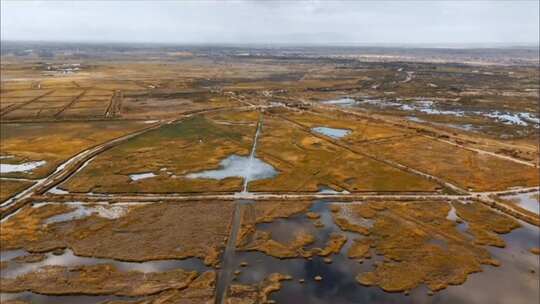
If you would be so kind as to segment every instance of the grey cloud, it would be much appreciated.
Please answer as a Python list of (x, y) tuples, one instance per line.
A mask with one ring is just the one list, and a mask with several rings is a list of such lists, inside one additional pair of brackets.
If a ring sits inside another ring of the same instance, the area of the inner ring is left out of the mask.
[(384, 43), (404, 44), (411, 43), (524, 43), (539, 44), (539, 1), (324, 1), (138, 1), (20, 1), (2, 0), (1, 5), (1, 36), (5, 40), (116, 41), (192, 43), (317, 43), (367, 44)]

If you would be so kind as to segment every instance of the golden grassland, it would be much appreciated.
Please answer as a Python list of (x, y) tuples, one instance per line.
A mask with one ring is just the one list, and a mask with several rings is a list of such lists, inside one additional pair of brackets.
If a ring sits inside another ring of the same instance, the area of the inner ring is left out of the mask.
[[(242, 178), (232, 177), (221, 180), (187, 178), (186, 174), (219, 168), (222, 160), (231, 155), (248, 156), (259, 120), (263, 123), (255, 155), (279, 171), (275, 178), (250, 181), (250, 192), (315, 192), (324, 187), (348, 192), (441, 192), (439, 183), (388, 164), (389, 160), (475, 191), (503, 190), (518, 186), (539, 186), (538, 169), (438, 141), (433, 138), (453, 140), (464, 145), (533, 162), (538, 160), (538, 130), (500, 124), (484, 119), (413, 113), (427, 122), (413, 123), (396, 110), (368, 108), (347, 108), (348, 114), (319, 102), (344, 97), (383, 99), (435, 98), (447, 107), (469, 110), (536, 111), (538, 104), (538, 69), (526, 67), (473, 66), (449, 64), (376, 63), (315, 58), (247, 58), (198, 56), (190, 52), (174, 52), (158, 58), (137, 58), (103, 61), (83, 58), (80, 72), (69, 74), (47, 71), (42, 62), (8, 59), (2, 61), (0, 90), (1, 156), (10, 155), (3, 164), (45, 160), (47, 164), (28, 173), (10, 173), (3, 176), (35, 179), (45, 177), (64, 161), (83, 150), (146, 127), (153, 121), (178, 120), (122, 143), (96, 156), (87, 166), (59, 186), (75, 193), (169, 193), (236, 192), (242, 190)], [(372, 268), (355, 274), (357, 283), (391, 292), (406, 292), (423, 285), (433, 291), (464, 283), (471, 274), (501, 263), (490, 255), (487, 246), (506, 247), (502, 235), (520, 226), (516, 220), (478, 203), (429, 201), (415, 202), (372, 201), (346, 204), (329, 203), (330, 215), (310, 211), (312, 201), (259, 201), (238, 206), (240, 225), (235, 246), (237, 251), (254, 251), (281, 259), (316, 258), (342, 254), (355, 261), (379, 257)], [(82, 218), (56, 222), (47, 221), (82, 207), (69, 204), (28, 205), (0, 224), (0, 251), (24, 249), (30, 253), (9, 263), (29, 263), (44, 259), (44, 253), (68, 249), (78, 256), (137, 262), (198, 257), (205, 265), (217, 268), (232, 226), (235, 203), (230, 201), (164, 202), (133, 206), (103, 205), (99, 208), (124, 208), (125, 213), (116, 218), (105, 218), (95, 212)], [(83, 294), (138, 297), (144, 303), (209, 303), (214, 301), (217, 270), (200, 273), (179, 269), (161, 272), (122, 271), (111, 264), (66, 266), (48, 266), (15, 278), (2, 278), (1, 291), (62, 295)], [(264, 303), (290, 276), (275, 273), (254, 284), (234, 283), (227, 287), (225, 303)], [(0, 197), (2, 201), (31, 185), (29, 181), (0, 180)], [(336, 140), (312, 131), (315, 126), (350, 130), (347, 136)], [(263, 224), (295, 222), (286, 240)], [(447, 123), (477, 124), (482, 127), (472, 132), (448, 128)], [(152, 172), (157, 176), (133, 182), (128, 175)], [(331, 218), (333, 232), (321, 238), (323, 222)], [(532, 245), (525, 249), (537, 255), (540, 250)], [(453, 207), (458, 221), (447, 218)], [(413, 79), (405, 81), (410, 71), (415, 71)], [(466, 221), (467, 231), (458, 223)], [(93, 203), (83, 208), (98, 208)]]
[(28, 173), (7, 173), (1, 175), (12, 177), (41, 178), (49, 174), (61, 163), (79, 152), (107, 141), (149, 126), (139, 122), (112, 121), (110, 122), (96, 122), (32, 123), (19, 124), (15, 123), (4, 123), (0, 125), (2, 137), (0, 144), (2, 155), (11, 155), (16, 158), (2, 160), (3, 162), (46, 161), (46, 164)]
[[(219, 168), (222, 160), (233, 154), (245, 156), (249, 153), (256, 126), (230, 125), (216, 123), (202, 116), (195, 116), (176, 123), (166, 125), (154, 131), (149, 132), (119, 145), (100, 155), (85, 168), (66, 183), (61, 186), (74, 192), (174, 192), (240, 191), (242, 180), (238, 177), (232, 177), (221, 180), (195, 178), (188, 178), (186, 174)], [(130, 180), (129, 174), (152, 172), (159, 176), (151, 178), (135, 181)]]
[(349, 130), (350, 134), (340, 140), (348, 144), (362, 143), (371, 141), (403, 136), (412, 134), (412, 132), (382, 123), (374, 120), (364, 119), (337, 112), (331, 113), (326, 113), (321, 111), (315, 112), (302, 112), (284, 111), (280, 116), (299, 124), (307, 128), (324, 127), (335, 128)]
[(257, 149), (257, 156), (272, 165), (279, 171), (279, 175), (272, 179), (253, 181), (250, 185), (250, 190), (257, 191), (318, 191), (321, 186), (327, 186), (336, 190), (363, 191), (434, 191), (438, 185), (419, 177), (358, 154), (352, 152), (313, 135), (279, 118), (265, 116), (261, 135)]
[[(344, 254), (349, 258), (357, 260), (370, 259), (375, 255), (384, 257), (381, 261), (374, 264), (374, 269), (357, 274), (357, 280), (360, 284), (368, 286), (377, 286), (388, 292), (402, 292), (411, 290), (423, 284), (433, 291), (443, 290), (450, 285), (462, 285), (470, 274), (483, 271), (483, 265), (498, 267), (500, 262), (494, 259), (485, 246), (505, 247), (505, 243), (499, 236), (520, 227), (517, 221), (478, 203), (444, 202), (413, 202), (369, 201), (365, 202), (328, 204), (335, 224), (342, 230), (357, 236), (351, 240), (351, 245)], [(340, 253), (347, 240), (347, 236), (337, 232), (331, 233), (323, 248), (311, 246), (321, 237), (306, 225), (311, 225), (309, 221), (305, 222), (288, 218), (305, 213), (308, 218), (318, 218), (311, 212), (307, 212), (312, 204), (308, 202), (274, 202), (268, 201), (242, 206), (241, 211), (241, 225), (237, 241), (237, 250), (248, 251), (257, 251), (280, 259), (322, 257)], [(268, 228), (261, 229), (258, 224), (274, 222), (279, 219), (295, 221), (288, 241), (275, 239)], [(455, 208), (458, 218), (457, 222), (448, 218), (451, 208)], [(464, 221), (468, 223), (468, 231), (462, 231), (456, 226)]]
[(264, 223), (270, 223), (278, 219), (285, 219), (289, 217), (303, 213), (311, 207), (311, 202), (297, 202), (291, 203), (276, 201), (267, 201), (252, 205), (244, 206), (241, 211), (241, 221), (236, 246), (238, 250), (247, 251), (258, 251), (280, 259), (301, 257), (308, 258), (315, 256), (327, 257), (333, 254), (338, 254), (347, 241), (347, 237), (339, 233), (335, 233), (330, 235), (323, 247), (306, 248), (316, 241), (316, 236), (308, 231), (302, 229), (295, 231), (291, 231), (291, 237), (288, 242), (284, 242), (273, 239), (271, 232), (263, 230), (257, 229), (257, 224)]
[[(491, 258), (490, 254), (482, 245), (493, 245), (504, 246), (502, 240), (495, 235), (499, 233), (507, 233), (520, 226), (517, 222), (509, 217), (497, 213), (477, 203), (465, 204), (457, 202), (452, 204), (456, 209), (458, 216), (470, 223), (469, 231), (475, 236), (472, 242), (466, 235), (456, 229), (457, 224), (447, 218), (451, 205), (443, 202), (402, 203), (396, 202), (367, 202), (345, 206), (339, 203), (336, 212), (346, 207), (354, 217), (370, 219), (373, 223), (366, 236), (358, 238), (348, 253), (350, 258), (365, 258), (370, 256), (370, 246), (375, 253), (384, 257), (383, 261), (377, 264), (373, 271), (358, 274), (357, 279), (360, 284), (369, 286), (376, 285), (389, 292), (400, 292), (410, 290), (422, 284), (433, 290), (441, 290), (450, 285), (458, 285), (464, 283), (469, 274), (482, 271), (482, 264), (498, 266), (499, 262)], [(493, 236), (502, 243), (485, 242), (485, 235)], [(479, 211), (474, 213), (468, 210)]]
[(278, 273), (272, 273), (265, 278), (260, 282), (253, 284), (245, 284), (235, 283), (230, 285), (227, 292), (227, 296), (224, 303), (228, 304), (245, 303), (245, 304), (268, 303), (270, 294), (280, 290), (282, 285), (281, 282), (293, 279), (290, 276)]
[(467, 150), (448, 144), (424, 137), (409, 138), (389, 141), (382, 143), (369, 144), (364, 147), (367, 152), (374, 155), (381, 155), (386, 158), (441, 178), (467, 189), (469, 188), (475, 191), (485, 191), (502, 190), (515, 186), (535, 186), (539, 184), (539, 177), (537, 168), (524, 165), (485, 154)]
[(0, 182), (0, 202), (2, 202), (6, 200), (27, 188), (31, 186), (33, 183), (29, 181), (9, 180), (1, 179)]
[[(9, 293), (30, 291), (41, 294), (60, 295), (76, 294), (99, 295), (110, 295), (134, 297), (149, 297), (142, 302), (152, 301), (158, 304), (172, 300), (193, 303), (208, 303), (214, 299), (214, 291), (216, 276), (215, 271), (207, 271), (199, 274), (195, 271), (188, 271), (181, 269), (177, 269), (161, 272), (122, 271), (109, 264), (99, 264), (97, 265), (89, 265), (68, 267), (64, 266), (46, 266), (35, 272), (31, 272), (14, 278), (2, 278), (1, 292), (11, 292)], [(121, 300), (114, 303), (132, 303), (134, 302)]]
[[(60, 248), (69, 248), (78, 256), (96, 257), (138, 262), (167, 259), (183, 259), (191, 257), (198, 257), (207, 265), (217, 264), (229, 231), (234, 205), (229, 202), (202, 202), (197, 204), (175, 203), (158, 203), (127, 207), (124, 214), (118, 218), (106, 218), (95, 214), (75, 220), (47, 223), (48, 218), (74, 211), (76, 207), (64, 204), (48, 204), (37, 207), (27, 206), (8, 220), (1, 223), (2, 234), (0, 236), (2, 250), (24, 249), (30, 252), (46, 252)], [(86, 207), (96, 207), (91, 204)]]

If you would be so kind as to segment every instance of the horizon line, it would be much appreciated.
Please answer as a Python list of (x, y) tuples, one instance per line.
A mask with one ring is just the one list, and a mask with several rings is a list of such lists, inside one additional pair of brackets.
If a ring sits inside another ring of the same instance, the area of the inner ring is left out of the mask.
[(0, 43), (30, 43), (73, 44), (87, 44), (92, 45), (109, 44), (156, 45), (183, 46), (262, 46), (269, 47), (274, 46), (307, 47), (315, 46), (318, 47), (399, 47), (412, 48), (416, 47), (421, 48), (460, 48), (464, 49), (473, 48), (510, 48), (515, 47), (540, 48), (540, 42), (442, 42), (438, 43), (428, 42), (405, 42), (401, 43), (397, 42), (305, 42), (301, 43), (297, 42), (226, 42), (222, 41), (210, 42), (174, 42), (142, 41), (123, 41), (75, 40), (37, 40), (1, 39)]

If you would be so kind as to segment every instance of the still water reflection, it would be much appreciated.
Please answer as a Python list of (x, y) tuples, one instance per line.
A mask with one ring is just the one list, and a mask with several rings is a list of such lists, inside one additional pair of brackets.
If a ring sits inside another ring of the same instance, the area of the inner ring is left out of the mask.
[[(491, 254), (503, 264), (499, 267), (483, 266), (483, 272), (470, 275), (465, 283), (459, 286), (451, 286), (430, 296), (426, 287), (421, 286), (411, 291), (409, 295), (402, 293), (387, 293), (376, 287), (365, 287), (358, 284), (355, 279), (356, 274), (373, 270), (374, 263), (383, 259), (372, 252), (373, 258), (360, 262), (347, 258), (346, 253), (353, 239), (362, 236), (346, 233), (349, 239), (340, 254), (332, 256), (332, 264), (325, 263), (321, 257), (315, 257), (310, 261), (302, 258), (281, 260), (256, 252), (236, 252), (233, 265), (242, 270), (236, 282), (250, 284), (259, 282), (271, 273), (278, 272), (292, 276), (293, 280), (283, 282), (281, 290), (272, 294), (270, 298), (280, 303), (352, 303), (469, 303), (478, 304), (482, 303), (519, 304), (533, 303), (540, 297), (538, 272), (540, 271), (540, 261), (538, 256), (529, 252), (530, 248), (540, 246), (540, 231), (538, 227), (521, 222), (523, 226), (506, 235), (502, 236), (507, 244), (506, 248), (488, 247)], [(291, 241), (291, 232), (302, 229), (316, 234), (318, 240), (316, 246), (320, 246), (325, 243), (331, 233), (341, 231), (333, 223), (330, 212), (325, 202), (317, 202), (310, 211), (320, 212), (324, 227), (317, 230), (304, 214), (270, 223), (258, 225), (258, 229), (270, 231), (274, 239), (281, 242)], [(468, 227), (465, 222), (455, 227), (462, 232)], [(248, 262), (249, 266), (245, 268), (240, 268), (241, 262)], [(322, 281), (318, 282), (312, 279), (316, 276), (322, 276)], [(455, 221), (455, 211), (448, 216)], [(305, 279), (305, 283), (300, 283), (298, 279)]]

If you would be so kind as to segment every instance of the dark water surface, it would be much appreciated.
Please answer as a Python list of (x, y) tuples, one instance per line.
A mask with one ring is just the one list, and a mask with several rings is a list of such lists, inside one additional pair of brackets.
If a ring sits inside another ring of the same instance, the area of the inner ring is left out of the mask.
[(1, 302), (12, 300), (20, 300), (25, 301), (30, 303), (43, 304), (92, 304), (105, 303), (109, 301), (132, 301), (138, 298), (123, 297), (111, 296), (49, 296), (37, 294), (29, 292), (23, 292), (25, 293), (9, 294), (4, 293), (0, 294)]
[[(258, 229), (271, 231), (273, 239), (282, 242), (289, 242), (294, 239), (294, 232), (303, 230), (316, 236), (317, 241), (308, 248), (324, 247), (332, 233), (339, 233), (347, 235), (348, 239), (340, 254), (331, 256), (332, 263), (325, 263), (322, 257), (315, 256), (311, 260), (300, 258), (279, 260), (259, 252), (234, 251), (234, 241), (229, 244), (222, 271), (218, 280), (218, 289), (222, 296), (229, 283), (255, 284), (260, 282), (270, 274), (276, 272), (291, 275), (293, 280), (282, 282), (282, 289), (271, 294), (270, 298), (280, 303), (290, 304), (305, 303), (330, 303), (334, 304), (371, 303), (383, 304), (388, 303), (413, 304), (431, 303), (512, 304), (527, 304), (536, 303), (540, 297), (539, 287), (540, 257), (529, 252), (532, 247), (540, 247), (540, 228), (521, 222), (522, 227), (502, 236), (507, 244), (506, 248), (488, 247), (494, 258), (501, 262), (501, 267), (483, 266), (483, 272), (470, 275), (465, 283), (459, 286), (451, 286), (430, 296), (426, 287), (422, 286), (410, 291), (409, 296), (402, 293), (387, 293), (377, 287), (366, 287), (358, 284), (355, 278), (360, 273), (372, 271), (376, 262), (383, 259), (372, 251), (372, 259), (366, 259), (361, 263), (345, 256), (355, 238), (363, 238), (360, 235), (341, 231), (333, 222), (332, 216), (326, 201), (317, 201), (310, 210), (320, 214), (324, 228), (316, 228), (304, 214), (257, 225)], [(112, 263), (122, 270), (136, 270), (146, 272), (163, 271), (179, 268), (202, 272), (209, 269), (198, 259), (153, 261), (141, 263), (122, 262), (108, 259), (85, 258), (76, 256), (69, 250), (58, 256), (48, 253), (45, 260), (37, 263), (17, 263), (11, 259), (28, 254), (22, 250), (2, 252), (2, 260), (8, 263), (2, 271), (2, 277), (8, 277), (37, 270), (42, 265), (92, 265), (102, 263)], [(134, 300), (135, 298), (108, 296), (47, 296), (26, 292), (14, 294), (1, 294), (1, 300), (19, 299), (34, 303), (83, 303), (98, 303), (115, 300)], [(464, 234), (468, 227), (467, 223), (456, 224), (456, 228)], [(458, 218), (452, 208), (447, 218), (454, 221)], [(444, 246), (444, 240), (433, 239), (433, 242)], [(323, 280), (318, 282), (314, 280), (314, 276), (321, 276)], [(231, 274), (236, 270), (242, 270), (236, 277)], [(241, 262), (248, 262), (248, 267), (240, 267)], [(367, 227), (371, 222), (367, 220), (361, 223)], [(246, 201), (238, 204), (249, 204), (254, 202)], [(304, 279), (305, 283), (300, 283), (298, 279)], [(238, 225), (238, 215), (234, 224)]]
[[(185, 270), (203, 272), (209, 269), (203, 263), (199, 258), (192, 258), (181, 260), (163, 260), (143, 262), (125, 262), (116, 260), (75, 256), (71, 250), (65, 250), (63, 254), (59, 255), (55, 255), (49, 252), (43, 261), (32, 263), (19, 263), (10, 259), (24, 256), (28, 254), (25, 250), (3, 251), (2, 252), (2, 261), (7, 264), (1, 271), (1, 278), (10, 278), (32, 272), (39, 271), (40, 267), (51, 265), (71, 266), (84, 265), (111, 264), (121, 271), (160, 272), (172, 270), (181, 268)], [(31, 303), (38, 303), (80, 304), (101, 303), (111, 301), (142, 299), (141, 297), (135, 298), (130, 297), (73, 295), (67, 296), (48, 296), (29, 292), (21, 293), (0, 293), (0, 302), (11, 300), (24, 300)]]
[[(270, 298), (280, 303), (344, 303), (470, 303), (535, 304), (540, 297), (538, 272), (540, 271), (540, 261), (538, 256), (529, 252), (530, 248), (540, 246), (540, 231), (538, 227), (521, 222), (523, 226), (506, 235), (502, 236), (508, 245), (504, 249), (492, 247), (488, 248), (492, 255), (502, 263), (501, 267), (483, 266), (483, 272), (470, 275), (465, 283), (459, 286), (451, 286), (430, 296), (427, 287), (422, 286), (410, 291), (409, 296), (402, 293), (387, 293), (377, 287), (366, 287), (357, 283), (355, 277), (360, 273), (373, 270), (375, 262), (383, 258), (372, 253), (373, 258), (364, 260), (363, 263), (347, 258), (346, 253), (354, 238), (363, 237), (356, 234), (347, 233), (348, 239), (340, 254), (331, 256), (332, 263), (326, 264), (321, 257), (315, 257), (311, 260), (301, 258), (280, 260), (258, 252), (236, 252), (232, 265), (243, 272), (237, 277), (236, 282), (250, 284), (259, 282), (272, 273), (276, 272), (291, 275), (293, 280), (283, 282), (281, 290), (271, 294)], [(325, 202), (316, 202), (311, 210), (320, 213), (324, 228), (318, 229), (303, 215), (295, 216), (288, 219), (279, 219), (272, 223), (258, 224), (258, 229), (270, 231), (274, 239), (281, 242), (287, 242), (293, 239), (293, 231), (300, 229), (316, 234), (318, 240), (314, 246), (323, 246), (331, 233), (342, 231), (332, 221), (331, 214)], [(462, 232), (468, 227), (465, 222), (455, 227)], [(249, 266), (244, 268), (240, 267), (241, 262), (248, 262)], [(323, 280), (318, 282), (312, 279), (316, 276), (321, 276)], [(298, 279), (304, 279), (306, 283), (300, 283)]]

